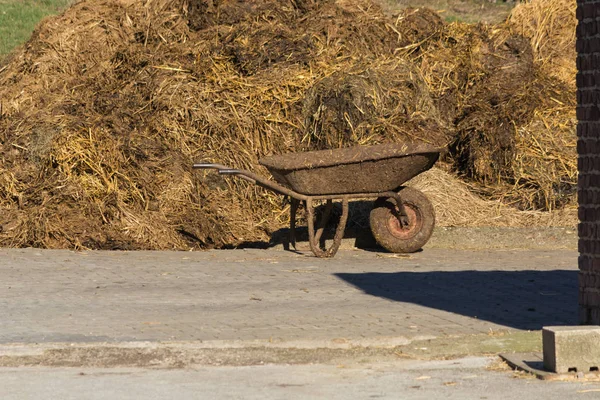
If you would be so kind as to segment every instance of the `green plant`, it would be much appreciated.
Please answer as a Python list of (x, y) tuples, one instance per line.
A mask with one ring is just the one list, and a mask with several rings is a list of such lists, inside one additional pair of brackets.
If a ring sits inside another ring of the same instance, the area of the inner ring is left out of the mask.
[(39, 1), (27, 0), (0, 0), (0, 59), (8, 54), (16, 47), (24, 43), (30, 36), (36, 25), (46, 16), (56, 14), (66, 7), (73, 0), (43, 0)]

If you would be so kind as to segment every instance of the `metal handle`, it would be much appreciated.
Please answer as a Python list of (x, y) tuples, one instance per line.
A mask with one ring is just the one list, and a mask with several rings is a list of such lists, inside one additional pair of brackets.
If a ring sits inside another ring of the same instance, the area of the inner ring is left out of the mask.
[(227, 170), (231, 169), (231, 168), (221, 164), (215, 163), (197, 163), (193, 164), (193, 169), (210, 169)]
[(233, 169), (228, 169), (219, 169), (218, 173), (221, 175), (230, 175), (237, 176), (245, 180), (254, 184), (256, 184), (256, 180), (249, 176), (248, 177), (249, 172), (248, 171)]
[(192, 165), (194, 169), (217, 169), (219, 174), (224, 175), (231, 175), (239, 177), (249, 182), (271, 190), (277, 193), (291, 197), (300, 200), (306, 200), (307, 196), (303, 195), (269, 180), (259, 176), (249, 171), (231, 168), (221, 164), (213, 163), (197, 163)]

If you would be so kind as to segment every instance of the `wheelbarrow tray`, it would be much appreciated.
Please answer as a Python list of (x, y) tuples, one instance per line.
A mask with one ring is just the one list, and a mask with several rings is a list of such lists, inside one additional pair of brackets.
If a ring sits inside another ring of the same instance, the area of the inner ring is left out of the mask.
[(407, 181), (432, 167), (439, 157), (440, 149), (426, 144), (409, 142), (400, 144), (384, 144), (372, 146), (359, 146), (340, 149), (315, 151), (300, 153), (291, 153), (266, 157), (258, 162), (267, 168), (277, 182), (299, 193), (307, 195), (354, 194), (394, 191)]

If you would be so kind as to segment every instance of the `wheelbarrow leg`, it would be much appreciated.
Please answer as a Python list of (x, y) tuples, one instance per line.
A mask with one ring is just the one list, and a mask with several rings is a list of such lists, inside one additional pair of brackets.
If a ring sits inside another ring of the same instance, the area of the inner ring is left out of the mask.
[(320, 248), (324, 249), (325, 245), (325, 240), (321, 241), (322, 235), (325, 229), (330, 217), (333, 206), (333, 203), (331, 199), (328, 199), (323, 213), (317, 226), (318, 226), (316, 231), (315, 238), (315, 242), (319, 244)]
[(319, 243), (320, 237), (322, 233), (322, 229), (319, 229), (320, 232), (317, 237), (314, 225), (314, 209), (312, 199), (307, 200), (308, 227), (309, 239), (309, 244), (312, 251), (317, 257), (324, 258), (333, 257), (339, 249), (344, 234), (348, 216), (348, 198), (342, 198), (342, 214), (334, 236), (333, 243), (329, 249), (321, 249)]
[(340, 246), (345, 232), (349, 212), (348, 199), (343, 197), (342, 202), (342, 214), (334, 237), (334, 241), (332, 246), (329, 251), (330, 255), (328, 256), (330, 257), (334, 256)]
[(289, 238), (290, 244), (296, 251), (296, 217), (297, 211), (299, 204), (299, 200), (294, 198), (290, 198), (290, 227)]

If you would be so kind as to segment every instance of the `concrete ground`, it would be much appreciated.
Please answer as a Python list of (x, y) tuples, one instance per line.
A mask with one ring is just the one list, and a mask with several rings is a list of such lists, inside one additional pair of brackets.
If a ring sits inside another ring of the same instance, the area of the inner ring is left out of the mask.
[(171, 341), (191, 341), (326, 342), (343, 340), (352, 343), (400, 343), (417, 338), (486, 333), (495, 331), (538, 330), (544, 325), (573, 324), (577, 322), (577, 254), (573, 251), (532, 250), (506, 251), (431, 249), (410, 256), (364, 251), (341, 251), (334, 259), (317, 259), (310, 254), (268, 250), (243, 250), (196, 252), (81, 252), (2, 249), (0, 253), (0, 306), (4, 314), (0, 335), (0, 343)]
[(494, 356), (501, 352), (541, 351), (541, 326), (577, 324), (577, 252), (559, 243), (560, 236), (542, 235), (550, 245), (543, 247), (539, 232), (529, 238), (537, 243), (526, 251), (525, 239), (517, 240), (519, 251), (507, 245), (467, 249), (432, 246), (412, 255), (395, 255), (376, 251), (344, 250), (331, 260), (315, 259), (310, 253), (275, 250), (240, 250), (197, 252), (79, 252), (26, 249), (0, 250), (0, 310), (0, 399), (58, 398), (102, 398), (111, 399), (148, 398), (420, 398), (505, 399), (541, 394), (543, 398), (593, 398), (600, 395), (600, 385), (587, 382), (544, 382), (514, 377), (512, 372), (500, 367)]
[(425, 400), (450, 399), (465, 400), (582, 399), (599, 399), (600, 385), (596, 383), (576, 382), (546, 382), (495, 369), (492, 359), (480, 357), (446, 361), (404, 361), (393, 363), (324, 365), (320, 364), (286, 365), (202, 367), (166, 370), (127, 368), (8, 368), (0, 369), (0, 395), (3, 400), (56, 399), (65, 400), (106, 400), (221, 399), (267, 400), (310, 399), (402, 399)]

